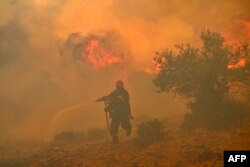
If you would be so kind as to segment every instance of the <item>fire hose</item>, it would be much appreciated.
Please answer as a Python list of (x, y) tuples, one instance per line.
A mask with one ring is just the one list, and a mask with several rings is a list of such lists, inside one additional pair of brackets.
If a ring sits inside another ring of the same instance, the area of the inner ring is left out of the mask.
[(109, 121), (109, 117), (108, 113), (110, 113), (110, 110), (108, 108), (109, 101), (107, 97), (105, 96), (104, 96), (100, 98), (95, 101), (96, 102), (102, 102), (103, 100), (105, 107), (106, 110), (107, 108), (107, 112), (105, 109), (105, 114), (107, 126), (110, 136), (111, 134), (111, 130)]

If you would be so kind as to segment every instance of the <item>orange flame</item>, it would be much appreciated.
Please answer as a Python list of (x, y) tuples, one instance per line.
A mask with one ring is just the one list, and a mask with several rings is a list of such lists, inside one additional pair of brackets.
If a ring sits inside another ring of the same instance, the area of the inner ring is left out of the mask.
[(235, 69), (244, 67), (246, 64), (246, 60), (244, 59), (240, 59), (237, 63), (233, 64), (229, 64), (228, 67), (228, 69)]
[[(118, 64), (122, 64), (123, 62), (123, 61), (122, 57), (119, 57), (119, 55), (110, 49), (104, 47), (104, 46), (101, 41), (100, 41), (97, 39), (91, 39), (83, 51), (85, 53), (83, 53), (87, 58), (88, 61), (95, 69), (104, 68), (111, 65)], [(124, 54), (119, 53), (122, 55)]]
[(163, 66), (167, 65), (167, 60), (163, 57), (154, 57), (153, 62), (154, 67), (150, 68), (146, 68), (142, 71), (146, 74), (153, 75), (158, 74), (160, 73)]
[(245, 42), (250, 42), (250, 19), (249, 17), (245, 17), (241, 16), (241, 17), (234, 18), (233, 20), (226, 25), (223, 25), (220, 29), (219, 31), (222, 32), (223, 36), (225, 36), (227, 40), (228, 43), (233, 43), (231, 44)]

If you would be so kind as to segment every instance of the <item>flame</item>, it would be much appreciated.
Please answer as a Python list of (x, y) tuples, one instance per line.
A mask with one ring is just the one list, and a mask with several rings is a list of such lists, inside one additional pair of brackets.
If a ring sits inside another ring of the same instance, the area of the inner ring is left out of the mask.
[(122, 58), (117, 56), (113, 51), (104, 47), (103, 46), (101, 42), (97, 39), (94, 39), (90, 40), (85, 49), (83, 55), (87, 55), (86, 56), (90, 64), (92, 64), (95, 69), (104, 68), (110, 65), (123, 63), (123, 62)]
[(86, 65), (90, 65), (93, 70), (106, 68), (110, 66), (118, 66), (123, 65), (125, 64), (130, 52), (126, 50), (126, 46), (123, 46), (124, 42), (123, 44), (122, 38), (114, 33), (108, 33), (110, 32), (100, 35), (94, 35), (92, 34), (85, 37), (83, 37), (79, 34), (78, 33), (74, 33), (70, 34), (67, 40), (67, 44), (70, 46), (73, 46), (73, 56), (76, 62), (79, 64), (86, 66)]
[(249, 17), (245, 17), (241, 16), (242, 17), (237, 17), (233, 19), (227, 24), (222, 26), (219, 31), (222, 32), (223, 36), (225, 36), (227, 40), (228, 43), (233, 43), (231, 44), (246, 42), (250, 42), (250, 19)]
[(244, 59), (240, 59), (237, 63), (233, 64), (229, 64), (228, 67), (228, 69), (235, 69), (244, 67), (246, 64), (246, 60)]
[(90, 40), (90, 41), (86, 48), (86, 52), (93, 53), (94, 49), (99, 45), (99, 41), (95, 39), (94, 39)]
[(160, 73), (162, 68), (163, 68), (163, 66), (167, 65), (167, 60), (163, 57), (154, 57), (153, 62), (154, 67), (148, 68), (146, 68), (142, 71), (146, 74), (151, 75), (159, 74)]

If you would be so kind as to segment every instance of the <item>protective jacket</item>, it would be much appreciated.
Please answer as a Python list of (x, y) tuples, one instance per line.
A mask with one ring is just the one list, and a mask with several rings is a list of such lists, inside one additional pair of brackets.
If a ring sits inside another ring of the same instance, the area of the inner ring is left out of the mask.
[(108, 95), (108, 97), (110, 101), (109, 106), (108, 104), (108, 109), (111, 113), (111, 115), (124, 115), (122, 116), (128, 115), (132, 112), (131, 111), (129, 100), (129, 95), (126, 89), (123, 88), (119, 90), (115, 90)]

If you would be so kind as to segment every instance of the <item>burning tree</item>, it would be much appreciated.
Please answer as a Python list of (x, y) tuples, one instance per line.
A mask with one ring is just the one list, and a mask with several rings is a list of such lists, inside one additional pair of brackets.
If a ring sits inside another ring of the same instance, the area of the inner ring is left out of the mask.
[(174, 52), (171, 50), (166, 50), (156, 54), (154, 61), (159, 71), (154, 81), (155, 86), (162, 92), (172, 93), (189, 99), (188, 104), (192, 112), (186, 116), (185, 123), (192, 125), (213, 128), (218, 128), (227, 127), (237, 120), (239, 120), (239, 116), (244, 113), (245, 105), (237, 99), (242, 95), (234, 93), (248, 87), (250, 77), (250, 67), (249, 63), (250, 59), (248, 50), (248, 44), (242, 44), (231, 46), (227, 45), (220, 33), (219, 33), (206, 30), (201, 33), (202, 46), (199, 48), (193, 47), (189, 44), (185, 45), (181, 44), (176, 46), (178, 52)]

